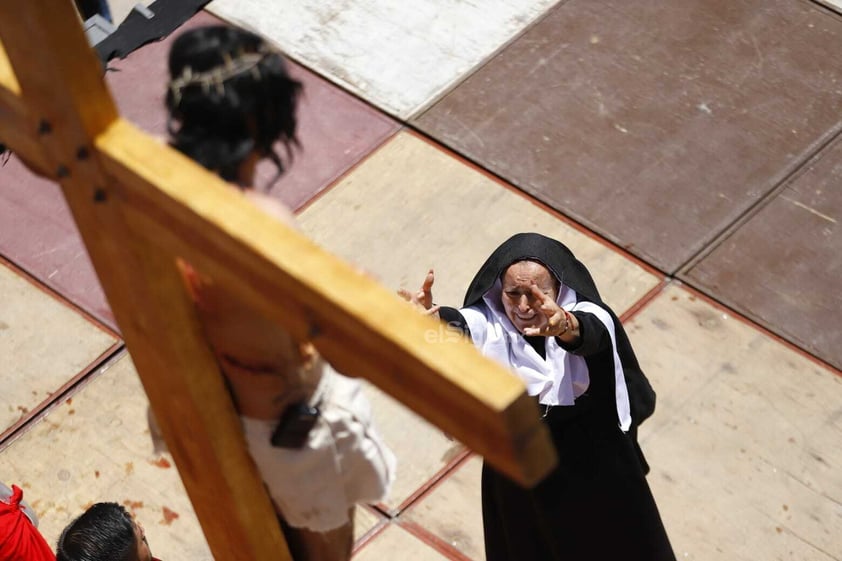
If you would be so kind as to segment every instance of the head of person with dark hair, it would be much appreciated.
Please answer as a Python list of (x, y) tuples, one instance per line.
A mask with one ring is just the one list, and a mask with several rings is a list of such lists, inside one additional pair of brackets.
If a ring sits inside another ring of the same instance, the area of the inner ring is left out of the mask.
[(262, 38), (250, 32), (227, 26), (210, 26), (190, 30), (177, 37), (171, 48), (169, 58), (170, 81), (166, 97), (172, 146), (227, 180), (244, 187), (251, 186), (257, 161), (267, 156), (278, 167), (278, 177), (284, 170), (284, 164), (273, 147), (279, 140), (284, 146), (287, 160), (292, 159), (292, 148), (298, 146), (296, 135), (296, 106), (302, 84), (289, 76), (283, 57)]
[(56, 561), (154, 561), (152, 556), (142, 526), (138, 524), (124, 507), (116, 503), (96, 503), (65, 528), (57, 542)]

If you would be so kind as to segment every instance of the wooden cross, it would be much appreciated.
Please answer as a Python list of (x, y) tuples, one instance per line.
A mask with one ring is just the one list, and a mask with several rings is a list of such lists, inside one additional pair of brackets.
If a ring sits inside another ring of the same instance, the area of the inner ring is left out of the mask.
[(555, 465), (555, 452), (522, 383), (503, 368), (482, 357), (467, 341), (428, 342), (423, 333), (439, 326), (398, 299), (393, 290), (382, 287), (298, 233), (263, 214), (227, 183), (121, 119), (102, 78), (102, 68), (85, 36), (72, 3), (53, 0), (0, 0), (0, 139), (34, 169), (59, 181), (215, 559), (253, 561), (290, 559), (269, 498), (248, 453), (236, 412), (175, 263), (180, 257), (206, 273), (238, 299), (265, 314), (300, 340), (311, 339), (326, 359), (343, 372), (365, 378), (487, 459), (492, 465), (525, 485), (535, 484)]

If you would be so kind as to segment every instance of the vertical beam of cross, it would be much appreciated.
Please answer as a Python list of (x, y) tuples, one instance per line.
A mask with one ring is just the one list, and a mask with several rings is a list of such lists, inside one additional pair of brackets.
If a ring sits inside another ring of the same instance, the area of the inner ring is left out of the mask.
[(118, 118), (116, 108), (103, 82), (99, 63), (88, 44), (71, 3), (51, 0), (1, 1), (0, 6), (0, 34), (28, 109), (27, 133), (40, 141), (45, 157), (40, 163), (58, 178), (128, 347), (213, 554), (218, 559), (248, 561), (290, 559), (271, 504), (245, 446), (239, 422), (212, 355), (205, 344), (172, 257), (126, 227), (112, 179), (104, 171), (94, 148), (95, 138)]
[(32, 166), (59, 180), (215, 558), (252, 560), (289, 558), (270, 503), (246, 450), (238, 420), (174, 262), (177, 255), (209, 274), (235, 298), (273, 320), (300, 339), (311, 338), (326, 358), (342, 371), (364, 377), (482, 455), (498, 469), (524, 484), (535, 484), (554, 466), (554, 455), (547, 432), (521, 382), (504, 369), (482, 357), (469, 343), (458, 339), (446, 344), (425, 341), (425, 331), (439, 326), (415, 313), (388, 291), (331, 256), (298, 233), (261, 213), (221, 180), (121, 120), (101, 78), (101, 69), (86, 41), (70, 2), (0, 0), (0, 132)]

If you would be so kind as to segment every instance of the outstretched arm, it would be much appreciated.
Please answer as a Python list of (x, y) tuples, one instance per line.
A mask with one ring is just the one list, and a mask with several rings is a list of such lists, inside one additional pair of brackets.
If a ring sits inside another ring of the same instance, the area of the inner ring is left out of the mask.
[(402, 288), (398, 290), (398, 294), (405, 300), (415, 305), (423, 310), (426, 315), (436, 315), (440, 307), (433, 304), (432, 289), (435, 279), (434, 270), (430, 269), (425, 278), (420, 289), (414, 293)]

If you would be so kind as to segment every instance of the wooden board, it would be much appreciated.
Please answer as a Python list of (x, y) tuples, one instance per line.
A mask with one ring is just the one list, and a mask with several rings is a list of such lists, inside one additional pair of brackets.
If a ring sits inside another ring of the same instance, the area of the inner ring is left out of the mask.
[(73, 4), (34, 0), (23, 5), (0, 4), (0, 34), (17, 82), (9, 77), (8, 64), (0, 67), (0, 101), (4, 106), (3, 137), (34, 166), (58, 178), (210, 546), (216, 558), (257, 560), (289, 557), (266, 493), (247, 452), (237, 417), (175, 264), (176, 257), (185, 259), (212, 276), (234, 296), (272, 318), (300, 339), (311, 338), (327, 358), (343, 371), (364, 376), (482, 454), (503, 471), (526, 484), (536, 482), (552, 468), (555, 457), (546, 431), (519, 379), (484, 358), (465, 340), (435, 344), (423, 339), (424, 330), (436, 326), (385, 289), (247, 203), (238, 191), (120, 119), (100, 76), (100, 69), (80, 27), (67, 24), (74, 19)]

